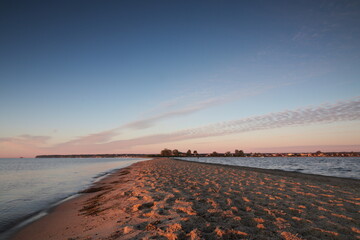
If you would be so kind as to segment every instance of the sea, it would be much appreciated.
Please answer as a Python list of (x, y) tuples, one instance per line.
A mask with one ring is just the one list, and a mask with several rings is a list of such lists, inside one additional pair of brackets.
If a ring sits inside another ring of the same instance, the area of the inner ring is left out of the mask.
[(320, 175), (338, 177), (345, 178), (360, 179), (360, 157), (265, 157), (261, 158), (257, 157), (203, 157), (199, 158), (193, 157), (187, 157), (178, 159), (184, 160), (218, 164), (249, 167), (256, 168), (281, 170)]
[(13, 233), (23, 226), (47, 214), (50, 209), (60, 203), (73, 197), (77, 196), (78, 192), (87, 188), (93, 183), (115, 170), (126, 167), (139, 161), (150, 160), (145, 158), (24, 158), (14, 159), (0, 158), (0, 240), (8, 239)]

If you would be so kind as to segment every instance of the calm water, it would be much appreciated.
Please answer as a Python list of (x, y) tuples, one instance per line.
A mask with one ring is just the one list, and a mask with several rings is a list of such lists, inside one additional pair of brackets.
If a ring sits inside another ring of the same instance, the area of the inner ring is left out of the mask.
[(33, 159), (0, 159), (0, 239), (6, 239), (8, 234), (4, 232), (20, 221), (38, 212), (47, 208), (65, 198), (75, 194), (79, 191), (84, 189), (101, 176), (113, 170), (128, 166), (133, 163), (140, 161), (147, 160), (142, 158), (111, 158), (107, 159), (91, 158), (35, 158)]
[(179, 159), (194, 161), (209, 163), (215, 163), (229, 165), (251, 167), (269, 169), (277, 169), (287, 171), (295, 171), (297, 172), (339, 177), (360, 179), (360, 158), (358, 157), (351, 158), (321, 157), (312, 158), (300, 157), (293, 157), (289, 158), (283, 157), (279, 158), (277, 157), (261, 158), (245, 157), (247, 158), (239, 157), (233, 157), (219, 158), (206, 157), (202, 158), (181, 158)]

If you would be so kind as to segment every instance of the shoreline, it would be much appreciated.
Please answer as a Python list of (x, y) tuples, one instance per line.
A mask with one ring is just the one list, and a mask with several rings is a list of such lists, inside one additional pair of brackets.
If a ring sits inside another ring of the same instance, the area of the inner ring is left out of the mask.
[(68, 196), (56, 202), (55, 202), (40, 210), (23, 217), (9, 225), (9, 229), (1, 233), (0, 238), (0, 240), (5, 240), (10, 239), (20, 231), (24, 228), (31, 224), (52, 213), (57, 207), (65, 202), (69, 201), (80, 196), (82, 194), (80, 193), (75, 193), (73, 194)]
[[(273, 159), (268, 161), (264, 158), (231, 158), (233, 157), (215, 158), (211, 157), (204, 160), (200, 158), (196, 159), (197, 158), (179, 158), (175, 157), (174, 159), (190, 161), (195, 162), (201, 162), (205, 163), (235, 166), (245, 167), (257, 169), (279, 170), (289, 172), (293, 172), (316, 175), (322, 176), (342, 178), (348, 179), (355, 179), (360, 180), (360, 170), (358, 165), (360, 158), (349, 158), (351, 162), (343, 162), (340, 157), (335, 159), (341, 161), (341, 165), (337, 165), (331, 164), (326, 167), (319, 167), (324, 163), (320, 163), (320, 161), (328, 161), (332, 158), (314, 158), (317, 160), (313, 161), (308, 157), (304, 157), (305, 161), (302, 161), (302, 157), (294, 158), (285, 158), (284, 165), (276, 165), (283, 159), (278, 157), (272, 158), (270, 157), (266, 159)], [(265, 164), (252, 164), (251, 161), (255, 162), (259, 162), (265, 159)], [(292, 162), (293, 159), (296, 159), (296, 162)], [(230, 158), (230, 161), (226, 160)], [(242, 160), (247, 159), (244, 161)]]
[(246, 170), (253, 171), (261, 173), (272, 174), (282, 176), (286, 176), (290, 177), (292, 176), (288, 173), (293, 174), (293, 177), (306, 177), (318, 180), (319, 181), (336, 181), (336, 179), (338, 179), (340, 184), (341, 181), (349, 181), (355, 184), (358, 184), (360, 189), (360, 179), (343, 177), (325, 175), (309, 173), (302, 172), (296, 171), (290, 171), (278, 169), (271, 169), (252, 167), (242, 166), (230, 165), (218, 163), (201, 162), (181, 159), (175, 157), (171, 159), (178, 161), (183, 161), (195, 163), (214, 165), (216, 166), (225, 167), (236, 168)]
[(123, 167), (113, 169), (103, 172), (99, 173), (91, 178), (91, 182), (83, 186), (84, 188), (65, 197), (53, 202), (41, 209), (37, 211), (22, 217), (8, 224), (8, 229), (0, 233), (0, 240), (5, 240), (10, 239), (20, 231), (24, 228), (50, 214), (60, 205), (75, 198), (77, 198), (84, 194), (83, 192), (91, 188), (98, 182), (116, 172), (133, 164), (133, 163), (124, 165)]
[[(227, 238), (249, 239), (253, 236), (271, 236), (275, 239), (300, 239), (307, 236), (331, 237), (335, 239), (347, 237), (360, 238), (360, 228), (354, 221), (359, 218), (360, 195), (356, 191), (360, 185), (360, 180), (283, 171), (204, 163), (181, 160), (165, 159), (155, 159), (136, 163), (116, 171), (90, 186), (82, 195), (62, 203), (46, 216), (26, 226), (9, 239), (126, 239), (149, 237), (157, 237), (165, 239), (185, 238), (190, 239), (206, 239)], [(298, 230), (300, 222), (306, 229)], [(319, 227), (314, 218), (322, 223)], [(343, 228), (338, 222), (348, 226)], [(294, 201), (297, 205), (292, 207)], [(317, 219), (320, 215), (324, 218)]]

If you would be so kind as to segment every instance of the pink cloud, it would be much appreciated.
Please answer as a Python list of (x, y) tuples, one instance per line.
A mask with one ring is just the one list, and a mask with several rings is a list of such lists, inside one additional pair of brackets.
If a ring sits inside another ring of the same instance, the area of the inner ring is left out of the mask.
[(113, 129), (109, 130), (97, 133), (86, 135), (88, 136), (83, 136), (73, 140), (64, 143), (62, 144), (69, 145), (76, 145), (87, 144), (102, 143), (110, 141), (114, 136), (118, 135), (117, 130), (118, 129)]
[[(314, 124), (322, 124), (346, 121), (351, 121), (360, 120), (360, 96), (352, 99), (331, 104), (324, 104), (317, 106), (284, 111), (230, 121), (221, 122), (189, 129), (162, 134), (157, 134), (130, 139), (111, 141), (111, 138), (117, 135), (117, 129), (110, 130), (95, 134), (93, 134), (70, 141), (52, 146), (45, 146), (50, 137), (44, 136), (36, 136), (24, 135), (13, 138), (4, 138), (0, 139), (0, 145), (2, 149), (10, 149), (27, 152), (33, 152), (38, 151), (38, 155), (43, 153), (56, 154), (91, 153), (110, 153), (122, 151), (128, 151), (135, 147), (165, 143), (191, 140), (192, 139), (200, 139), (206, 137), (215, 137), (233, 134), (295, 126), (302, 126)], [(192, 111), (197, 111), (211, 102), (192, 109), (186, 109), (182, 111), (170, 112), (164, 115), (132, 123), (134, 127), (139, 127), (170, 116), (176, 116), (179, 114), (186, 114)], [(124, 126), (127, 127), (132, 126), (129, 124)], [(5, 152), (0, 152), (2, 156)]]
[(189, 104), (184, 107), (176, 108), (177, 105), (183, 105), (183, 103), (187, 97), (185, 96), (180, 97), (180, 98), (163, 103), (160, 107), (166, 109), (170, 107), (176, 109), (174, 110), (166, 111), (166, 112), (131, 122), (116, 128), (109, 130), (97, 133), (79, 137), (75, 139), (64, 143), (59, 145), (59, 146), (63, 147), (72, 145), (89, 144), (100, 144), (110, 142), (112, 138), (119, 135), (119, 131), (124, 130), (141, 130), (149, 128), (153, 126), (157, 123), (161, 121), (166, 119), (188, 115), (202, 110), (211, 107), (229, 102), (240, 99), (246, 97), (259, 94), (270, 89), (277, 87), (278, 86), (262, 86), (255, 89), (246, 91), (246, 93), (242, 90), (240, 93), (238, 90), (231, 93), (228, 93), (220, 97), (212, 98), (205, 99), (194, 103), (193, 101)]
[(4, 138), (0, 138), (0, 142), (1, 144), (6, 143), (23, 144), (28, 145), (32, 145), (36, 146), (39, 145), (44, 144), (52, 137), (46, 136), (34, 136), (26, 134), (15, 137)]
[(325, 104), (315, 107), (311, 107), (268, 114), (236, 120), (217, 123), (206, 126), (163, 134), (158, 134), (129, 139), (120, 140), (103, 143), (93, 143), (89, 142), (84, 144), (72, 144), (60, 145), (54, 148), (54, 150), (64, 147), (62, 151), (67, 151), (75, 152), (88, 150), (94, 153), (98, 152), (103, 153), (120, 151), (125, 149), (127, 150), (137, 146), (151, 145), (155, 144), (181, 141), (193, 139), (198, 139), (206, 137), (215, 137), (238, 133), (280, 128), (284, 127), (336, 122), (347, 121), (360, 120), (360, 97), (350, 100), (338, 102), (334, 104)]
[(39, 136), (25, 135), (21, 135), (21, 136), (5, 138), (0, 138), (0, 156), (3, 157), (21, 157), (19, 156), (28, 157), (32, 157), (40, 152), (42, 152), (42, 148), (46, 145), (48, 141), (52, 137), (46, 136)]
[(196, 104), (175, 110), (147, 118), (129, 123), (119, 128), (141, 129), (143, 129), (148, 128), (152, 126), (157, 122), (161, 120), (170, 118), (180, 116), (188, 115), (193, 113), (215, 105), (219, 104), (224, 100), (213, 98), (214, 99), (210, 99), (203, 101), (202, 101)]

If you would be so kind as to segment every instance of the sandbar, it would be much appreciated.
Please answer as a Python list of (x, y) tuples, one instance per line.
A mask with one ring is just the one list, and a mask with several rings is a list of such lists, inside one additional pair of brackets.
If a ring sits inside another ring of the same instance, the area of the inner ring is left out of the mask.
[(20, 230), (12, 239), (17, 240), (35, 239), (39, 240), (52, 239), (56, 240), (61, 239), (71, 240), (84, 239), (208, 239), (284, 239), (288, 240), (309, 239), (360, 239), (360, 180), (330, 177), (272, 170), (267, 170), (183, 161), (167, 158), (157, 158), (152, 160), (135, 163), (114, 173), (98, 182), (78, 197), (70, 200), (58, 206), (48, 215)]

